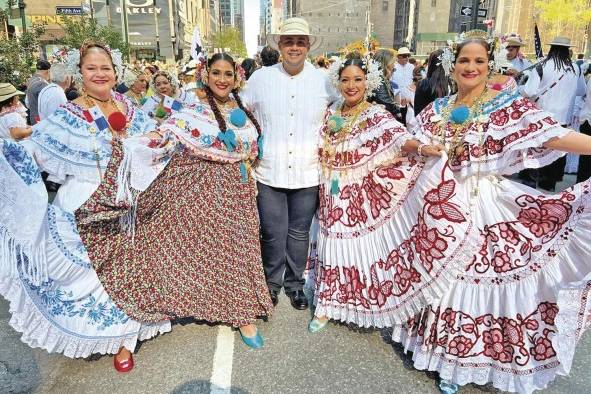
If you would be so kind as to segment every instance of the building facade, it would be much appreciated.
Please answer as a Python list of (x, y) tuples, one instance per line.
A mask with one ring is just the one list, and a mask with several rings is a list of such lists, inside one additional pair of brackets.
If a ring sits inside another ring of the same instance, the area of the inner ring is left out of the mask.
[[(172, 61), (185, 57), (189, 52), (193, 29), (198, 26), (205, 40), (212, 29), (209, 0), (126, 0), (127, 29), (132, 59), (156, 59)], [(28, 1), (25, 10), (25, 19), (29, 27), (36, 23), (45, 23), (46, 31), (41, 40), (42, 50), (46, 55), (61, 47), (60, 39), (65, 34), (60, 24), (65, 16), (77, 18), (81, 13), (87, 17), (93, 18), (101, 25), (109, 25), (123, 34), (121, 2), (117, 0), (45, 0), (37, 2)], [(17, 34), (22, 30), (20, 19), (10, 20), (17, 28)]]
[(395, 14), (397, 0), (371, 0), (371, 18), (372, 32), (375, 38), (378, 40), (381, 47), (392, 48), (394, 44)]
[(244, 39), (244, 0), (219, 0), (220, 6), (220, 10), (221, 26), (230, 26), (238, 29), (241, 33), (243, 41)]
[(295, 15), (299, 16), (307, 20), (310, 26), (311, 33), (322, 38), (322, 44), (315, 54), (336, 52), (351, 42), (365, 39), (371, 27), (368, 20), (368, 13), (371, 13), (371, 0), (351, 0), (343, 2), (342, 0), (328, 0), (321, 3), (315, 0), (298, 0)]

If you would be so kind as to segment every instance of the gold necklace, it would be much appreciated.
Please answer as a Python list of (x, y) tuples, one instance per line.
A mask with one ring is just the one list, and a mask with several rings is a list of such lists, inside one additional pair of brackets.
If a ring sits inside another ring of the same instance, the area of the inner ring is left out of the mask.
[[(100, 165), (100, 157), (97, 144), (96, 133), (97, 131), (94, 126), (90, 126), (89, 130), (91, 135), (93, 138), (93, 151), (94, 151), (97, 168), (100, 180), (102, 181), (102, 173)], [(96, 102), (92, 96), (88, 95), (86, 91), (82, 88), (83, 98), (88, 109), (89, 109), (95, 106), (100, 107)], [(116, 111), (122, 112), (119, 107), (117, 103), (114, 99), (112, 95), (110, 95), (110, 99), (104, 102), (108, 101), (115, 110)], [(112, 135), (117, 135), (120, 133), (114, 131), (111, 126), (107, 120), (108, 127)]]
[(324, 176), (328, 179), (333, 178), (331, 181), (331, 194), (337, 194), (340, 189), (339, 184), (340, 177), (332, 177), (332, 170), (332, 164), (336, 158), (337, 154), (342, 154), (345, 162), (347, 161), (348, 145), (340, 151), (336, 148), (345, 141), (349, 137), (350, 133), (357, 125), (359, 117), (371, 104), (366, 101), (362, 101), (350, 109), (349, 113), (345, 115), (348, 120), (343, 119), (342, 111), (344, 104), (330, 117), (325, 127), (326, 129), (323, 141), (323, 153), (320, 159)]
[[(441, 109), (442, 120), (439, 123), (439, 138), (441, 143), (447, 147), (447, 152), (450, 160), (453, 161), (457, 156), (464, 143), (464, 137), (467, 132), (473, 125), (482, 123), (480, 118), (482, 114), (483, 107), (488, 90), (486, 86), (481, 94), (476, 99), (471, 106), (463, 105), (455, 107), (457, 100), (457, 95), (451, 97), (447, 105)], [(447, 137), (447, 130), (452, 130), (451, 137), (451, 141), (446, 141)]]

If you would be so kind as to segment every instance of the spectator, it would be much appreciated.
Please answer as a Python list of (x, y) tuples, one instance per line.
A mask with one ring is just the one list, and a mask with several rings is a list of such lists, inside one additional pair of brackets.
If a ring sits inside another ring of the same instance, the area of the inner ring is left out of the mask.
[(49, 72), (51, 65), (48, 61), (41, 59), (36, 63), (36, 72), (27, 82), (26, 98), (25, 102), (29, 110), (30, 124), (33, 125), (39, 121), (38, 108), (38, 97), (41, 90), (47, 85), (50, 78)]
[[(569, 53), (569, 49), (572, 45), (570, 39), (565, 37), (556, 37), (550, 44), (550, 49), (546, 58), (539, 63), (540, 66), (528, 72), (529, 77), (526, 83), (520, 87), (520, 93), (524, 96), (531, 99), (538, 107), (552, 114), (554, 119), (559, 122), (561, 126), (566, 127), (572, 117), (576, 96), (583, 96), (586, 91), (585, 81), (578, 67), (574, 66)], [(556, 182), (562, 180), (567, 157), (563, 156), (552, 163), (538, 170), (538, 187), (554, 192)]]
[(506, 55), (507, 60), (511, 63), (511, 66), (506, 74), (512, 76), (516, 76), (518, 73), (531, 66), (531, 62), (526, 59), (520, 51), (522, 46), (526, 45), (525, 44), (520, 35), (516, 33), (511, 33), (506, 37), (505, 48), (507, 52)]
[(19, 100), (19, 97), (25, 94), (18, 90), (12, 85), (8, 83), (0, 83), (0, 139), (19, 140), (28, 137), (31, 133), (31, 127), (26, 125), (26, 109)]
[(379, 64), (382, 72), (382, 83), (376, 90), (373, 96), (369, 97), (368, 101), (384, 105), (386, 109), (400, 121), (402, 121), (399, 107), (396, 104), (395, 96), (390, 86), (389, 81), (395, 66), (396, 61), (391, 50), (385, 49), (379, 49), (373, 56), (374, 60)]
[(271, 66), (278, 63), (279, 59), (279, 52), (269, 46), (265, 46), (261, 51), (260, 56), (261, 57), (262, 65), (265, 67)]
[(430, 54), (428, 62), (426, 78), (418, 83), (415, 93), (414, 103), (415, 113), (418, 114), (429, 104), (437, 98), (445, 97), (451, 93), (449, 77), (445, 73), (443, 67), (439, 58), (442, 54), (442, 50), (436, 50)]
[(38, 114), (41, 121), (53, 113), (59, 106), (64, 104), (68, 101), (64, 91), (70, 87), (72, 81), (72, 77), (69, 73), (65, 64), (60, 63), (52, 65), (50, 72), (50, 83), (40, 91), (38, 99)]
[(317, 57), (316, 62), (315, 62), (318, 69), (322, 71), (327, 71), (330, 65), (330, 64), (326, 58), (322, 56), (318, 56), (320, 57)]
[(241, 65), (245, 72), (245, 78), (247, 81), (250, 77), (257, 69), (258, 68), (255, 60), (250, 58), (247, 58), (242, 61)]
[(394, 84), (394, 94), (400, 94), (401, 100), (403, 107), (410, 100), (414, 98), (414, 94), (411, 98), (410, 89), (413, 79), (414, 66), (408, 62), (411, 54), (410, 50), (406, 47), (402, 47), (398, 50), (397, 59), (397, 63), (391, 77), (391, 80)]

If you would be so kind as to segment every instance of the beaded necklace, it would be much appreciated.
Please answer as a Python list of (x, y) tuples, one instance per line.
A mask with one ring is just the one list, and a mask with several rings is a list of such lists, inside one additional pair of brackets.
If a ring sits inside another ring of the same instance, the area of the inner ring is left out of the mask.
[(335, 159), (337, 155), (341, 153), (345, 155), (348, 149), (348, 145), (341, 150), (337, 150), (337, 146), (344, 142), (349, 136), (352, 130), (357, 126), (359, 117), (371, 104), (365, 100), (351, 108), (348, 114), (345, 115), (341, 114), (345, 104), (339, 107), (334, 115), (330, 116), (327, 122), (327, 127), (328, 131), (325, 135), (323, 141), (323, 155), (321, 159), (323, 174), (327, 179), (331, 179), (331, 194), (335, 195), (340, 192), (340, 175), (332, 173), (332, 163)]
[[(439, 120), (438, 118), (439, 130), (438, 137), (440, 141), (446, 148), (448, 156), (451, 161), (457, 157), (458, 151), (463, 145), (466, 132), (475, 124), (481, 133), (482, 123), (486, 121), (482, 116), (485, 99), (489, 89), (486, 87), (470, 107), (463, 104), (454, 108), (457, 99), (457, 95), (452, 96), (449, 100), (446, 106), (441, 109), (441, 115)], [(451, 140), (447, 140), (446, 130), (451, 129)]]
[[(483, 113), (483, 109), (488, 88), (486, 86), (483, 91), (470, 107), (463, 105), (453, 108), (457, 99), (457, 95), (451, 97), (446, 106), (441, 109), (441, 115), (436, 114), (431, 119), (432, 122), (437, 122), (439, 133), (435, 136), (439, 143), (443, 144), (446, 148), (450, 163), (456, 158), (463, 147), (465, 135), (471, 127), (476, 127), (478, 134), (478, 140), (479, 152), (484, 152), (484, 139), (483, 124), (487, 122), (487, 118)], [(473, 198), (479, 195), (480, 165), (481, 161), (477, 160), (476, 180), (476, 185), (471, 193)], [(446, 131), (449, 127), (452, 131), (451, 141), (446, 141)]]

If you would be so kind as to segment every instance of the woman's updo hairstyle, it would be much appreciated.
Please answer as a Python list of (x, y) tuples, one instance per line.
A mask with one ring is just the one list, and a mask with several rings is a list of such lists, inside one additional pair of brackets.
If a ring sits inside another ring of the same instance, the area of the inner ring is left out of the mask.
[(349, 66), (358, 66), (366, 75), (368, 72), (366, 63), (359, 52), (351, 52), (346, 56), (346, 60), (342, 64), (338, 71), (338, 77), (340, 78), (343, 70)]
[(454, 53), (454, 64), (456, 63), (459, 56), (463, 48), (469, 44), (475, 43), (481, 45), (485, 49), (489, 63), (489, 70), (491, 73), (494, 69), (494, 54), (497, 40), (489, 40), (488, 35), (485, 31), (479, 30), (472, 30), (465, 33), (464, 34), (465, 39), (460, 42), (456, 46)]
[(172, 87), (173, 93), (174, 94), (178, 93), (179, 86), (178, 82), (174, 76), (168, 72), (163, 70), (160, 70), (153, 74), (150, 85), (155, 92), (156, 90), (156, 79), (161, 76), (165, 77), (169, 82)]
[(221, 53), (216, 53), (209, 58), (207, 62), (207, 66), (208, 70), (212, 68), (210, 67), (216, 62), (220, 60), (224, 60), (231, 64), (232, 68), (234, 69), (235, 75), (235, 79), (237, 78), (236, 73), (236, 64), (233, 58), (233, 57), (226, 53), (220, 52)]
[(84, 58), (90, 53), (94, 51), (97, 52), (102, 52), (108, 56), (111, 62), (114, 71), (117, 75), (117, 70), (111, 54), (111, 50), (105, 45), (101, 43), (91, 40), (85, 40), (80, 49), (80, 56), (79, 67), (81, 68), (83, 64)]
[[(220, 110), (217, 104), (212, 91), (206, 83), (204, 89), (210, 107), (214, 113), (219, 129), (224, 132), (227, 130), (227, 125), (225, 119)], [(232, 67), (234, 71), (234, 80), (236, 81), (238, 77), (238, 72), (235, 61), (229, 54), (223, 53), (216, 53), (209, 58), (207, 62), (207, 69), (209, 71), (214, 63), (221, 60), (227, 61)], [(238, 87), (233, 87), (232, 92), (233, 96), (239, 108), (244, 111), (255, 127), (259, 135), (261, 134), (261, 129), (259, 123), (251, 112), (245, 108), (238, 93)]]

